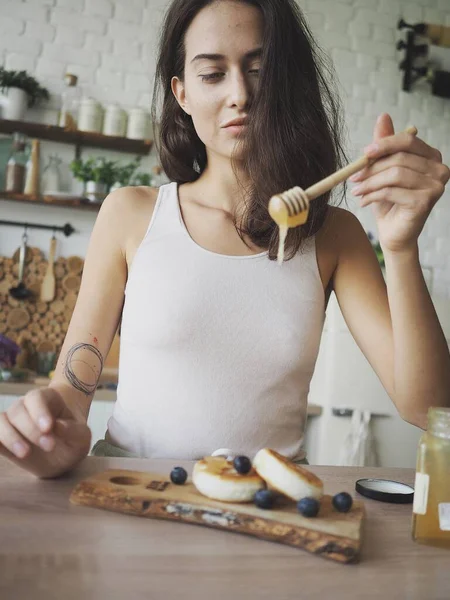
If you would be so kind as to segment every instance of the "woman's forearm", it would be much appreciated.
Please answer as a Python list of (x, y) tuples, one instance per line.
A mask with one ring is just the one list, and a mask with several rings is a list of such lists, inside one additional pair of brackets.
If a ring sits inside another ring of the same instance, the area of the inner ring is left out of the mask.
[(408, 251), (394, 253), (384, 252), (386, 267), (386, 278), (393, 333), (394, 353), (394, 389), (396, 406), (404, 419), (422, 428), (426, 428), (426, 417), (429, 406), (450, 406), (450, 355), (446, 340), (439, 322), (420, 267), (418, 248), (414, 248)]

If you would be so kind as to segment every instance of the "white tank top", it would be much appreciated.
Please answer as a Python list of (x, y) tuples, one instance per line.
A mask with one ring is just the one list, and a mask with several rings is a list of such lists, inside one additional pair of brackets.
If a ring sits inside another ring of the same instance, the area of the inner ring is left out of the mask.
[(260, 448), (269, 447), (296, 461), (306, 457), (302, 446), (307, 412), (307, 398), (317, 356), (324, 320), (325, 296), (317, 264), (314, 238), (309, 238), (301, 251), (291, 260), (280, 265), (268, 259), (267, 252), (248, 256), (227, 256), (204, 249), (192, 239), (184, 223), (179, 204), (177, 182), (161, 186), (148, 229), (135, 255), (126, 286), (121, 330), (118, 389), (113, 414), (108, 422), (107, 441), (142, 457), (197, 460), (219, 448), (225, 448), (252, 458)]

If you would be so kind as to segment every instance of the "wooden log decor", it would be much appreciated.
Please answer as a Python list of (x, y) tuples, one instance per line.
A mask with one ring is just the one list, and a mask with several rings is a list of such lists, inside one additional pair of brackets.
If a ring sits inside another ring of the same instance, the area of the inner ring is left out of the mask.
[[(58, 355), (60, 351), (71, 317), (78, 293), (84, 261), (79, 257), (58, 257), (55, 263), (56, 286), (54, 302), (40, 302), (40, 292), (42, 281), (47, 269), (47, 259), (39, 248), (28, 246), (24, 271), (24, 285), (33, 292), (33, 296), (25, 300), (16, 300), (9, 293), (10, 288), (17, 285), (19, 250), (14, 251), (13, 257), (0, 257), (0, 314), (2, 315), (0, 332), (17, 342), (27, 334), (35, 352), (38, 346), (51, 347)], [(70, 273), (68, 289), (61, 284)]]
[(64, 277), (62, 281), (62, 286), (64, 290), (68, 293), (77, 293), (80, 287), (80, 277), (75, 274), (70, 273)]
[(341, 563), (354, 563), (359, 561), (362, 535), (362, 527), (365, 515), (364, 504), (356, 500), (348, 513), (339, 513), (333, 508), (331, 495), (321, 498), (321, 509), (316, 518), (304, 518), (297, 510), (295, 502), (280, 497), (274, 509), (270, 510), (259, 508), (252, 503), (228, 503), (212, 500), (199, 493), (189, 478), (185, 485), (176, 485), (171, 482), (169, 474), (123, 470), (109, 470), (96, 474), (78, 483), (71, 493), (70, 500), (71, 504), (88, 506), (142, 517), (164, 519), (205, 526), (227, 531), (246, 534), (262, 539), (289, 545)]
[(75, 274), (80, 274), (83, 268), (84, 261), (79, 257), (77, 256), (70, 256), (69, 258), (68, 256), (66, 263), (68, 271)]
[(7, 324), (10, 329), (18, 331), (24, 329), (28, 325), (30, 321), (30, 317), (28, 311), (24, 308), (18, 307), (12, 309), (7, 316)]

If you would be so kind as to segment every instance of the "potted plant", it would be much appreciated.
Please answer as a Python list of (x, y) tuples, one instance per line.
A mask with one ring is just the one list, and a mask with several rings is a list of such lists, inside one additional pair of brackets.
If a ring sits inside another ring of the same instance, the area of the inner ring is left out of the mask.
[(84, 161), (81, 159), (76, 159), (71, 162), (69, 166), (71, 170), (74, 177), (85, 184), (87, 182), (93, 179), (93, 167), (95, 159), (94, 158), (90, 158)]
[(131, 179), (133, 174), (140, 164), (141, 160), (140, 155), (132, 161), (123, 165), (117, 167), (115, 173), (115, 180), (112, 187), (111, 187), (110, 191), (126, 186), (130, 185)]
[(49, 94), (48, 90), (40, 85), (37, 80), (25, 71), (18, 71), (8, 70), (0, 66), (0, 106), (2, 106), (2, 115), (3, 119), (20, 120), (24, 118), (27, 106), (32, 107), (40, 101), (49, 99)]
[(91, 157), (84, 161), (81, 159), (76, 159), (69, 164), (74, 177), (84, 183), (84, 190), (83, 192), (90, 201), (101, 203), (108, 193), (115, 180), (117, 170), (116, 161), (111, 161), (101, 157), (93, 158)]
[(140, 172), (135, 175), (133, 179), (132, 185), (137, 186), (151, 186), (152, 184), (152, 178), (150, 174), (148, 173)]

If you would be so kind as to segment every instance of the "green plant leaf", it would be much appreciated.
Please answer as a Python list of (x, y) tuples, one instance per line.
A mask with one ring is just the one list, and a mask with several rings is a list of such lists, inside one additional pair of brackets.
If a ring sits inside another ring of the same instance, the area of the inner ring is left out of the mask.
[(151, 186), (152, 182), (152, 178), (150, 174), (148, 173), (147, 173), (142, 172), (138, 173), (134, 176), (132, 185), (137, 186)]
[(15, 87), (24, 90), (28, 96), (28, 106), (31, 107), (40, 101), (49, 99), (49, 93), (47, 89), (41, 86), (35, 78), (30, 75), (24, 70), (21, 71), (7, 70), (2, 66), (0, 66), (0, 91), (4, 93), (8, 88)]

